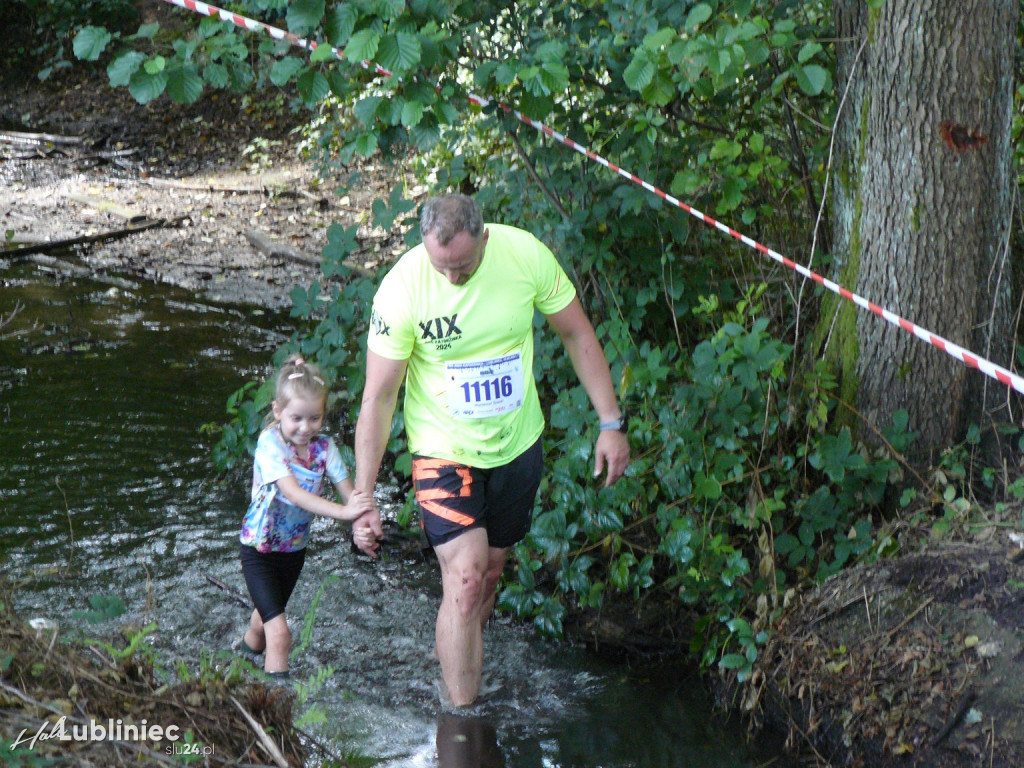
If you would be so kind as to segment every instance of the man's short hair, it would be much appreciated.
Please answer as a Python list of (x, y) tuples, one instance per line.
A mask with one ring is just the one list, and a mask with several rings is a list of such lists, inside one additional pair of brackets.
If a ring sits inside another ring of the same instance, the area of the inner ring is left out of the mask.
[(462, 194), (451, 194), (432, 198), (425, 203), (422, 209), (420, 219), (421, 236), (432, 234), (441, 245), (447, 245), (459, 232), (465, 232), (478, 239), (483, 231), (483, 222), (481, 210), (473, 198)]

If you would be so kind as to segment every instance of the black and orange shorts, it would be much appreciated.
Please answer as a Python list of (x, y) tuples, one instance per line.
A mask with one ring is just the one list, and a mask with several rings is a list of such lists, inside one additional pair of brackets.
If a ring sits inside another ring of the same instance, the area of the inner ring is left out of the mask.
[(536, 443), (506, 465), (488, 469), (475, 468), (447, 459), (439, 459), (413, 454), (412, 475), (423, 532), (431, 546), (440, 545), (471, 529), (483, 527), (487, 530), (489, 547), (508, 548), (524, 538), (529, 530), (542, 472), (543, 451), (540, 438)]

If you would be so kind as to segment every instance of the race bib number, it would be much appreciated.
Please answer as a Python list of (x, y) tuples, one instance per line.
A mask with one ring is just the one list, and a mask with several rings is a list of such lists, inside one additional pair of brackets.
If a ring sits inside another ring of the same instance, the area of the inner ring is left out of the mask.
[(521, 407), (523, 403), (524, 392), (522, 358), (517, 352), (497, 359), (469, 362), (449, 362), (445, 365), (448, 382), (448, 402), (452, 416), (462, 419), (474, 419), (491, 417), (513, 411)]

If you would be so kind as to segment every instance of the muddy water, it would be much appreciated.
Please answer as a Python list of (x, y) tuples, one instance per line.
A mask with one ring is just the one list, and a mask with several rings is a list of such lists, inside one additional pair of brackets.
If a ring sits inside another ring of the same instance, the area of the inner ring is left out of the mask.
[[(152, 640), (165, 658), (182, 659), (194, 670), (201, 656), (236, 649), (248, 615), (208, 575), (244, 592), (237, 560), (237, 527), (246, 503), (246, 477), (218, 484), (209, 460), (210, 440), (199, 432), (202, 424), (222, 420), (227, 396), (244, 382), (263, 374), (265, 365), (287, 334), (287, 319), (242, 308), (209, 305), (166, 287), (69, 275), (60, 267), (0, 263), (0, 317), (22, 308), (0, 334), (0, 568), (26, 584), (17, 595), (22, 615), (55, 618), (66, 631), (111, 632), (124, 621), (159, 624)], [(439, 594), (435, 562), (415, 556), (393, 556), (375, 564), (351, 551), (341, 526), (317, 521), (305, 570), (288, 610), (298, 640), (307, 616), (312, 618), (309, 643), (294, 662), (294, 675), (304, 679), (329, 666), (334, 672), (312, 701), (327, 710), (327, 722), (313, 730), (339, 754), (375, 755), (386, 766), (645, 767), (680, 766), (716, 768), (756, 766), (773, 759), (768, 749), (746, 747), (743, 735), (713, 714), (696, 680), (680, 669), (632, 669), (603, 663), (582, 650), (539, 640), (527, 629), (500, 617), (486, 630), (486, 676), (497, 689), (487, 700), (457, 717), (442, 714), (435, 689), (438, 668), (429, 655)], [(95, 595), (121, 597), (127, 614), (93, 626), (77, 615)]]

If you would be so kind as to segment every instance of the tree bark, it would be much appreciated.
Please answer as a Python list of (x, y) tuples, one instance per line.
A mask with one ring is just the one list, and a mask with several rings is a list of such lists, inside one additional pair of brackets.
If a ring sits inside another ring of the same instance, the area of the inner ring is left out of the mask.
[[(1013, 356), (1008, 248), (1014, 185), (1011, 139), (1015, 43), (1020, 0), (891, 0), (871, 11), (864, 0), (834, 0), (837, 35), (837, 89), (849, 88), (847, 102), (838, 120), (833, 229), (840, 282), (879, 305), (979, 355), (1009, 368)], [(914, 336), (850, 305), (824, 316), (831, 330), (828, 343), (842, 381), (841, 395), (854, 404), (866, 424), (883, 428), (899, 409), (907, 410), (921, 449), (939, 449), (959, 440), (969, 422), (985, 425), (1009, 417), (1006, 388)]]

